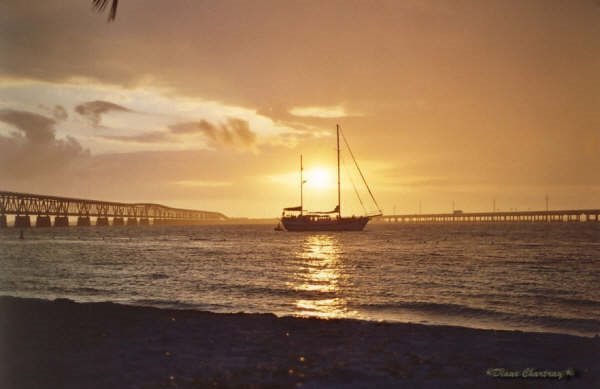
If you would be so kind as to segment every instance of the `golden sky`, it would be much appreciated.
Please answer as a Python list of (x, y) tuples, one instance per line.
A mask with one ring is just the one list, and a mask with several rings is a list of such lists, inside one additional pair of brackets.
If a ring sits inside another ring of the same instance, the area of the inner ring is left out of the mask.
[[(89, 0), (39, 1), (7, 0), (0, 7), (0, 189), (122, 201), (157, 202), (175, 206), (220, 211), (230, 216), (275, 217), (283, 207), (298, 205), (298, 155), (303, 154), (309, 177), (306, 187), (306, 205), (313, 209), (332, 209), (335, 205), (335, 124), (340, 123), (384, 213), (399, 213), (424, 212), (447, 212), (454, 206), (467, 211), (490, 210), (495, 199), (497, 209), (544, 209), (546, 193), (552, 208), (600, 208), (600, 2), (593, 0), (409, 1), (196, 1), (122, 0), (114, 23), (92, 11)], [(344, 212), (361, 213), (344, 174)], [(332, 186), (322, 183), (329, 175)]]

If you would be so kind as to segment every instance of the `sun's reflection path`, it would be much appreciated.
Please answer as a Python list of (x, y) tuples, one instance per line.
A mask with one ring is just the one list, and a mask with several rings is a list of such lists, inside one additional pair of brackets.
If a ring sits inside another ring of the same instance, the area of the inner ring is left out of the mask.
[(344, 271), (341, 253), (341, 244), (335, 235), (311, 235), (306, 237), (300, 250), (295, 253), (295, 259), (298, 264), (291, 281), (287, 283), (289, 288), (298, 292), (301, 297), (295, 301), (295, 311), (298, 316), (315, 316), (324, 318), (345, 317), (353, 316), (348, 309), (344, 290), (348, 285), (348, 278)]

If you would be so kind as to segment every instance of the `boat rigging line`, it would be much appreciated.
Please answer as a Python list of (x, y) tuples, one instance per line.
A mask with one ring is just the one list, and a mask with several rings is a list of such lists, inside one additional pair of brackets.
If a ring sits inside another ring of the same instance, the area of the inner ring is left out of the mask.
[(348, 167), (346, 163), (345, 164), (345, 159), (342, 154), (341, 156), (341, 160), (348, 178), (351, 183), (353, 188), (362, 208), (364, 213), (366, 214), (368, 213), (365, 207), (361, 197), (355, 184), (353, 180)]
[(383, 213), (374, 196), (361, 170), (355, 157), (354, 156), (352, 151), (341, 128), (342, 127), (339, 127), (339, 131), (341, 134), (345, 144), (350, 154), (359, 173), (363, 182), (367, 188), (368, 192), (372, 199), (380, 215), (384, 214)]

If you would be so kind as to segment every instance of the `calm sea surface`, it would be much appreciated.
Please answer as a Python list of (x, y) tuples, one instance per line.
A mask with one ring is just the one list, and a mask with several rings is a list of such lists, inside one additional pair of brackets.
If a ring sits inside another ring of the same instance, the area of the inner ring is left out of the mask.
[(17, 229), (0, 229), (0, 295), (47, 298), (68, 298), (78, 301), (109, 301), (137, 305), (205, 310), (217, 312), (270, 312), (280, 315), (335, 317), (459, 325), (468, 327), (546, 331), (592, 336), (600, 332), (600, 223), (576, 223), (572, 224), (543, 224), (431, 225), (409, 226), (370, 224), (364, 232), (322, 233), (298, 233), (276, 232), (271, 225), (167, 227), (144, 227), (36, 229), (25, 230), (25, 240), (19, 240)]

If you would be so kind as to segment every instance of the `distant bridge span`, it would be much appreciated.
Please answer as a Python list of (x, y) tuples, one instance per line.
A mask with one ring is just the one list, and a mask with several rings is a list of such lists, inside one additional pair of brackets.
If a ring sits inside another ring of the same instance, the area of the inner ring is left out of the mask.
[(459, 211), (451, 213), (431, 214), (414, 214), (392, 215), (384, 215), (379, 218), (380, 221), (395, 223), (442, 223), (465, 222), (475, 223), (490, 222), (581, 222), (600, 222), (600, 209), (575, 209), (573, 210), (524, 211), (484, 212), (476, 212), (470, 213)]
[(77, 217), (77, 226), (91, 226), (91, 217), (96, 217), (96, 225), (109, 225), (109, 218), (112, 218), (113, 225), (125, 225), (150, 224), (151, 219), (154, 224), (181, 224), (208, 221), (226, 220), (227, 218), (224, 214), (217, 212), (173, 208), (158, 204), (146, 203), (126, 203), (52, 196), (35, 194), (0, 191), (0, 227), (7, 227), (7, 215), (15, 215), (15, 227), (28, 227), (32, 225), (30, 216), (37, 216), (35, 225), (39, 227), (47, 227), (51, 226), (50, 216), (54, 216), (54, 226), (68, 226), (70, 217)]

